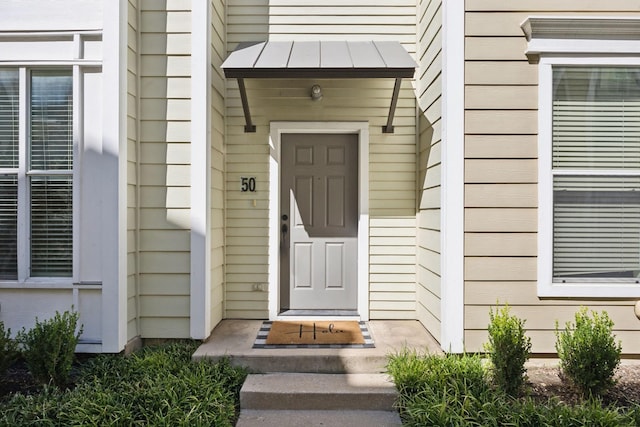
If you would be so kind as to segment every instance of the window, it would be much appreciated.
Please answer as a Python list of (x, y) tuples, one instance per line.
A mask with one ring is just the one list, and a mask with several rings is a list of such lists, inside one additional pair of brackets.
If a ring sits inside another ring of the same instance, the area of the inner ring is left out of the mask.
[(19, 68), (15, 69), (0, 69), (0, 248), (3, 254), (0, 264), (0, 280), (21, 280), (28, 277), (71, 277), (73, 268), (73, 98), (73, 77), (70, 69), (49, 70)]
[(553, 66), (552, 143), (553, 204), (553, 278), (554, 282), (588, 281), (592, 282), (629, 281), (637, 283), (640, 278), (640, 173), (640, 71), (639, 67), (585, 66)]
[(631, 298), (640, 297), (640, 52), (638, 43), (640, 32), (637, 18), (559, 17), (542, 16), (529, 18), (521, 25), (528, 41), (526, 53), (531, 63), (538, 63), (539, 110), (538, 159), (538, 295), (542, 297)]

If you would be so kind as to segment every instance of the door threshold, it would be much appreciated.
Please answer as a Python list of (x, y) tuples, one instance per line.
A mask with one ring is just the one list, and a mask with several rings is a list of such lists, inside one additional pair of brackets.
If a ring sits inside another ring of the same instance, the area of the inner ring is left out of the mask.
[(341, 320), (360, 320), (360, 316), (356, 310), (286, 310), (277, 315), (277, 320), (308, 320), (317, 319), (338, 318)]

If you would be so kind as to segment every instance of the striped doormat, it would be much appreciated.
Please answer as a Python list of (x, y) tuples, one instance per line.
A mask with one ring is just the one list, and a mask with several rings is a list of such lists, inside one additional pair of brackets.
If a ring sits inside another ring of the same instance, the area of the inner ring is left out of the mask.
[(374, 343), (365, 322), (347, 321), (264, 321), (258, 333), (253, 348), (266, 349), (326, 348), (375, 348)]

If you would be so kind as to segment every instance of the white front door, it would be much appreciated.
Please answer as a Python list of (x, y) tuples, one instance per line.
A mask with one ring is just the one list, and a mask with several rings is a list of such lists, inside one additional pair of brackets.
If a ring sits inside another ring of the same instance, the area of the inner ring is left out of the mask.
[(283, 134), (281, 141), (281, 181), (280, 234), (281, 308), (295, 310), (357, 310), (358, 194), (358, 136), (353, 134)]

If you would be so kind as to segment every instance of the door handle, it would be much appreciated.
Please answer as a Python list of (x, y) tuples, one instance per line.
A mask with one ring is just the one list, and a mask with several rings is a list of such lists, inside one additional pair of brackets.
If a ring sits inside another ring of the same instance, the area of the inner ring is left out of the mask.
[(282, 224), (281, 228), (282, 238), (283, 243), (286, 242), (286, 235), (288, 231), (288, 227), (287, 224)]

